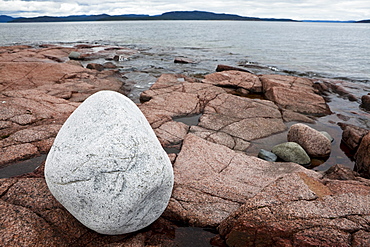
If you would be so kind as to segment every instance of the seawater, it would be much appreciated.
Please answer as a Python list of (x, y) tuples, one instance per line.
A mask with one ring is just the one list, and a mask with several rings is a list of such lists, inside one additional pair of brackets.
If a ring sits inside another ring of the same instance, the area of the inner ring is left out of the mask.
[[(256, 64), (264, 66), (274, 71), (285, 71), (305, 75), (344, 79), (366, 83), (370, 81), (370, 24), (342, 23), (274, 22), (224, 21), (116, 21), (112, 22), (75, 22), (53, 23), (0, 23), (0, 45), (26, 44), (33, 45), (49, 43), (67, 44), (82, 43), (90, 43), (129, 46), (172, 48), (175, 52), (179, 49), (189, 49), (186, 54), (200, 60), (206, 57), (226, 63), (235, 63)], [(203, 53), (196, 50), (202, 49)]]

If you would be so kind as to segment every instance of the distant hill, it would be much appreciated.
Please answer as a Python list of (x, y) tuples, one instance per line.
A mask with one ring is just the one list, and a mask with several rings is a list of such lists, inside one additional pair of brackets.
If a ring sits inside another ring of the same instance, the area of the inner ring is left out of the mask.
[(357, 21), (351, 21), (353, 20), (347, 21), (343, 21), (327, 20), (304, 20), (301, 22), (313, 22), (328, 23), (354, 23)]
[(131, 20), (150, 20), (151, 16), (147, 15), (128, 14), (127, 14), (126, 15), (122, 15), (108, 16), (99, 20), (100, 21), (114, 21)]
[(355, 23), (370, 23), (370, 18), (369, 20), (364, 20), (358, 21)]
[(17, 18), (10, 22), (75, 22), (94, 21), (98, 21), (119, 20), (135, 20), (144, 19), (149, 17), (149, 15), (138, 15), (132, 14), (115, 16), (111, 16), (107, 14), (103, 14), (99, 15), (78, 15), (62, 17), (55, 17), (47, 16), (28, 18)]
[(9, 22), (13, 20), (14, 20), (14, 18), (10, 16), (4, 15), (0, 15), (0, 23), (4, 23)]
[(249, 17), (243, 17), (238, 15), (228, 14), (218, 14), (210, 12), (198, 11), (175, 11), (171, 12), (166, 12), (159, 16), (155, 16), (151, 17), (154, 19), (163, 20), (260, 20), (259, 18)]
[(229, 20), (252, 21), (295, 21), (290, 19), (261, 18), (253, 17), (245, 17), (237, 15), (229, 14), (218, 14), (210, 12), (200, 11), (175, 11), (171, 12), (167, 12), (160, 15), (155, 16), (143, 15), (121, 15), (111, 16), (106, 14), (98, 15), (93, 15), (89, 16), (85, 15), (74, 16), (60, 17), (55, 17), (47, 16), (28, 18), (19, 18), (11, 20), (10, 22), (62, 22), (85, 21), (108, 21), (131, 20)]
[(29, 18), (18, 18), (11, 21), (12, 22), (66, 22), (85, 21), (97, 21), (103, 18), (109, 17), (109, 15), (105, 14), (101, 14), (103, 15), (78, 15), (63, 17), (57, 17), (45, 16)]

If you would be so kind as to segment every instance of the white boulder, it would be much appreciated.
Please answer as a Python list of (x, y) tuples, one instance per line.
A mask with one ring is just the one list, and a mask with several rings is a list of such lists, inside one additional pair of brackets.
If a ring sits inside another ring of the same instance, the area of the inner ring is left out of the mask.
[(45, 171), (46, 182), (51, 192), (55, 197), (76, 219), (89, 228), (99, 233), (112, 235), (128, 233), (142, 229), (152, 223), (163, 213), (170, 199), (174, 180), (172, 166), (167, 155), (161, 146), (151, 127), (140, 110), (131, 100), (116, 92), (108, 91), (101, 91), (89, 97), (77, 108), (67, 120), (59, 132), (46, 160)]

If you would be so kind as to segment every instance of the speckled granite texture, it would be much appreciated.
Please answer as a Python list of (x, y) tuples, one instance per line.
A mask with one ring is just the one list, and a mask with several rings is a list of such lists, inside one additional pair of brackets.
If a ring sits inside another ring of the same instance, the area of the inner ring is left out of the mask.
[(159, 217), (166, 207), (171, 195), (173, 183), (173, 171), (170, 161), (144, 116), (133, 102), (121, 94), (110, 91), (101, 91), (88, 98), (67, 120), (58, 134), (46, 161), (45, 176), (49, 189), (59, 202), (75, 217), (86, 226), (102, 234), (121, 234), (139, 230), (149, 225)]

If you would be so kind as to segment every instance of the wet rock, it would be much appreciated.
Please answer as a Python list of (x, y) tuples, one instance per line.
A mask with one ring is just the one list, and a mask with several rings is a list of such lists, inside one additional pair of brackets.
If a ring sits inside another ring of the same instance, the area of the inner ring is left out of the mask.
[(219, 72), (231, 70), (241, 71), (243, 72), (252, 73), (252, 72), (246, 69), (238, 67), (231, 66), (225, 65), (223, 65), (219, 64), (221, 65), (217, 65), (216, 72)]
[(362, 176), (366, 178), (370, 178), (370, 134), (366, 134), (362, 139), (362, 140), (355, 155), (355, 170)]
[(203, 79), (203, 83), (206, 83), (219, 86), (228, 87), (237, 87), (245, 89), (251, 92), (262, 92), (262, 86), (261, 82), (257, 76), (253, 74), (245, 72), (233, 70), (227, 70), (229, 71), (218, 72), (211, 74), (206, 75), (204, 81)]
[(324, 135), (324, 136), (330, 140), (331, 143), (332, 141), (333, 143), (334, 139), (328, 132), (324, 131), (319, 131), (320, 133)]
[(86, 67), (86, 68), (100, 71), (103, 71), (105, 67), (103, 65), (95, 63), (89, 63)]
[(184, 57), (177, 57), (174, 59), (174, 63), (190, 64), (192, 64), (196, 62), (188, 58)]
[[(369, 183), (355, 182), (359, 187), (347, 181), (317, 179), (301, 173), (287, 175), (271, 184), (253, 197), (247, 200), (248, 201), (219, 225), (220, 234), (228, 246), (246, 246), (257, 243), (261, 246), (350, 246), (353, 238), (358, 237), (358, 243), (366, 243), (367, 233), (362, 222), (367, 222), (369, 211), (368, 203), (370, 199)], [(342, 207), (344, 201), (346, 206)]]
[(369, 130), (354, 125), (342, 123), (338, 123), (338, 124), (341, 128), (343, 130), (342, 135), (342, 142), (344, 142), (351, 150), (356, 151), (361, 142), (362, 138), (367, 134), (369, 133)]
[(258, 154), (258, 157), (264, 160), (272, 162), (278, 161), (277, 160), (278, 157), (273, 153), (263, 149), (261, 149)]
[(171, 194), (173, 182), (173, 175), (172, 166), (167, 155), (162, 148), (148, 122), (134, 103), (123, 95), (112, 91), (102, 91), (91, 96), (81, 104), (67, 120), (59, 132), (48, 155), (45, 166), (45, 178), (50, 190), (57, 200), (75, 217), (86, 226), (99, 233), (112, 235), (128, 233), (142, 229), (155, 221), (162, 213), (166, 207)]
[(106, 69), (116, 69), (117, 67), (114, 63), (110, 62), (107, 62), (103, 64), (103, 67)]
[(287, 173), (294, 173), (300, 171), (316, 176), (319, 174), (308, 170), (299, 165), (292, 163), (273, 163), (261, 160), (261, 159), (236, 152), (224, 146), (207, 141), (192, 134), (188, 134), (185, 139), (181, 150), (174, 165), (175, 183), (171, 199), (169, 205), (164, 214), (164, 217), (168, 217), (185, 222), (189, 222), (190, 225), (203, 227), (212, 226), (216, 226), (231, 213), (234, 211), (249, 198), (264, 189), (267, 185), (283, 176)]
[(277, 145), (272, 148), (272, 153), (273, 153), (283, 160), (288, 162), (292, 162), (303, 165), (308, 165), (311, 161), (310, 157), (309, 157), (304, 149), (298, 144), (294, 142), (285, 142), (287, 143), (282, 143)]
[(47, 49), (41, 49), (41, 51), (37, 53), (39, 54), (37, 55), (42, 55), (46, 58), (59, 63), (63, 63), (68, 61), (69, 60), (68, 57), (70, 53), (71, 50), (73, 50), (73, 48), (61, 47), (55, 46), (51, 46), (49, 47), (44, 47)]
[(312, 117), (299, 113), (289, 110), (285, 109), (283, 111), (282, 109), (283, 120), (286, 122), (294, 122), (292, 121), (307, 123), (315, 123), (315, 121)]
[(331, 113), (331, 112), (323, 97), (317, 94), (312, 81), (308, 79), (290, 76), (276, 75), (263, 75), (259, 77), (263, 85), (263, 89), (266, 98), (274, 102), (284, 109), (292, 110), (292, 111), (300, 113), (321, 116), (326, 115)]
[(324, 177), (327, 178), (337, 180), (355, 180), (357, 176), (359, 176), (360, 175), (353, 171), (349, 168), (339, 164), (336, 164), (328, 169), (325, 173)]
[[(351, 119), (350, 117), (339, 113), (340, 114), (336, 114), (336, 115), (339, 119), (343, 121), (347, 121)], [(339, 126), (339, 123), (338, 124)]]
[(26, 144), (20, 144), (3, 147), (0, 150), (0, 167), (15, 161), (29, 158), (35, 156), (39, 153), (37, 148), (36, 146), (29, 143), (24, 143)]
[(101, 51), (97, 53), (93, 53), (89, 56), (92, 58), (96, 58), (95, 59), (97, 58), (95, 57), (104, 58), (107, 60), (113, 60), (119, 62), (127, 61), (134, 57), (138, 52), (137, 50), (123, 47), (118, 47), (114, 48), (110, 47), (105, 48), (107, 49)]
[(304, 124), (295, 124), (290, 127), (287, 138), (289, 142), (295, 142), (299, 144), (306, 151), (309, 156), (314, 157), (326, 157), (330, 154), (331, 150), (331, 142), (328, 138), (318, 131)]
[(354, 95), (350, 93), (341, 85), (331, 84), (331, 88), (333, 89), (333, 92), (337, 93), (341, 96), (348, 99), (348, 100), (353, 101), (358, 101), (358, 98)]
[(69, 59), (75, 60), (79, 60), (83, 59), (81, 57), (81, 53), (74, 51), (73, 51), (69, 54), (68, 58), (69, 56)]
[(128, 59), (128, 58), (122, 55), (115, 55), (113, 58), (114, 61), (121, 62), (129, 60)]
[(343, 98), (347, 99), (350, 101), (357, 101), (359, 100), (357, 96), (347, 90), (349, 88), (353, 88), (353, 83), (352, 85), (346, 81), (339, 80), (333, 79), (322, 79), (318, 80), (314, 80), (315, 82), (315, 88), (317, 88), (320, 92), (320, 93), (326, 95), (324, 96), (329, 96), (330, 94), (328, 93), (334, 93), (339, 95)]
[(370, 110), (370, 95), (363, 95), (361, 98), (361, 107), (365, 109), (366, 110)]
[(134, 54), (138, 52), (135, 50), (123, 47), (105, 47), (97, 45), (95, 46), (85, 47), (75, 46), (80, 54), (79, 60), (89, 61), (94, 60), (100, 60), (104, 59), (109, 60), (113, 60), (116, 56), (118, 61), (120, 57), (125, 60), (126, 60)]

